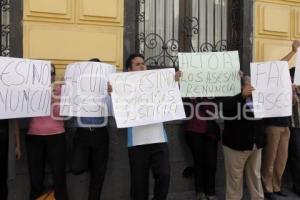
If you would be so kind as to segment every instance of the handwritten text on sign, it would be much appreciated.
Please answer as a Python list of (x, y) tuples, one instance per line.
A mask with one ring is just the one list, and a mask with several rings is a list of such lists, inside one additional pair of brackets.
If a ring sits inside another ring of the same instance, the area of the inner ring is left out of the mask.
[(0, 57), (0, 119), (19, 118), (27, 117), (48, 116), (50, 115), (51, 93), (50, 62), (34, 60), (14, 58), (4, 57)]
[(115, 66), (109, 64), (96, 62), (81, 62), (68, 65), (65, 75), (65, 84), (62, 88), (62, 94), (60, 115), (63, 116), (91, 117), (102, 117), (111, 115), (111, 101), (107, 91), (108, 78), (111, 73), (115, 73), (116, 69)]
[(179, 61), (179, 67), (182, 72), (182, 76), (180, 81), (180, 85), (181, 95), (184, 97), (211, 97), (228, 96), (232, 96), (240, 93), (241, 89), (239, 72), (240, 68), (239, 60), (239, 56), (237, 50), (232, 52), (220, 52), (198, 53), (178, 53)]
[(276, 61), (272, 62), (256, 63), (251, 63), (251, 83), (255, 90), (252, 94), (254, 110), (255, 117), (258, 118), (279, 117), (286, 116), (290, 116), (292, 112), (292, 94), (291, 81), (289, 72), (288, 63), (284, 61)]
[(185, 113), (177, 82), (175, 82), (175, 69), (163, 69), (161, 70), (153, 70), (136, 72), (120, 73), (111, 75), (110, 82), (113, 88), (112, 99), (115, 117), (118, 128), (130, 127), (156, 123), (161, 122), (175, 120), (185, 118)]

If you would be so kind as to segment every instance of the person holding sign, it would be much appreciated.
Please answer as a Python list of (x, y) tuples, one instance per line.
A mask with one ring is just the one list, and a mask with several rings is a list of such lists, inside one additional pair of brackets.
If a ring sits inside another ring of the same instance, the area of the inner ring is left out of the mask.
[[(298, 86), (294, 86), (293, 89), (293, 102), (294, 102), (292, 111), (291, 125), (290, 129), (291, 133), (289, 144), (289, 151), (288, 160), (291, 171), (292, 178), (293, 184), (293, 188), (294, 192), (300, 196), (300, 173), (299, 175), (300, 167), (300, 151), (299, 147), (300, 141), (300, 87)], [(295, 72), (295, 67), (294, 67), (290, 69), (291, 78), (293, 81)]]
[(44, 193), (43, 183), (45, 174), (45, 165), (46, 157), (48, 157), (49, 163), (53, 173), (55, 198), (57, 200), (66, 200), (68, 199), (66, 183), (66, 147), (65, 134), (64, 121), (59, 117), (60, 107), (59, 105), (60, 101), (60, 85), (54, 84), (56, 72), (55, 71), (55, 67), (52, 63), (51, 68), (51, 81), (54, 85), (53, 87), (51, 103), (51, 116), (41, 117), (34, 117), (30, 119), (29, 128), (26, 138), (28, 162), (31, 189), (30, 196), (30, 200), (35, 200)]
[[(167, 141), (167, 136), (162, 122), (154, 124), (133, 127), (127, 129), (128, 143), (128, 151), (131, 175), (131, 196), (132, 200), (145, 200), (149, 198), (149, 174), (151, 169), (155, 181), (154, 190), (154, 195), (153, 199), (158, 200), (167, 200), (170, 178), (170, 170), (169, 153)], [(139, 71), (148, 70), (145, 64), (143, 55), (139, 54), (131, 54), (126, 61), (126, 69), (129, 71)], [(112, 87), (109, 83), (108, 88), (109, 93), (114, 92)], [(178, 80), (180, 76), (180, 72), (176, 72), (175, 80)]]
[[(0, 199), (3, 200), (7, 200), (8, 188), (7, 183), (8, 157), (8, 152), (9, 146), (8, 142), (9, 140), (9, 120), (0, 120)], [(18, 161), (21, 157), (20, 142), (19, 130), (17, 120), (13, 120), (14, 125), (16, 128), (15, 132), (16, 146), (15, 150), (16, 158)]]
[[(262, 179), (266, 197), (272, 200), (274, 194), (286, 197), (287, 195), (281, 191), (281, 182), (282, 176), (284, 172), (288, 156), (288, 147), (290, 135), (289, 124), (290, 126), (290, 117), (275, 117), (271, 118), (266, 118), (265, 121), (268, 126), (266, 130), (267, 138), (267, 144), (264, 150), (263, 156), (262, 169)], [(294, 41), (292, 45), (292, 49), (290, 53), (285, 56), (281, 61), (289, 61), (297, 51), (297, 48), (300, 47), (300, 41)]]
[[(75, 117), (73, 121), (74, 122), (73, 126), (77, 128), (74, 138), (71, 166), (71, 171), (74, 175), (78, 175), (83, 173), (88, 170), (90, 171), (90, 180), (89, 187), (88, 200), (99, 200), (100, 198), (103, 184), (107, 167), (109, 148), (109, 134), (107, 128), (107, 117)], [(99, 59), (95, 58), (88, 61), (92, 62), (101, 62)], [(106, 82), (105, 87), (106, 89)]]
[(212, 200), (216, 199), (215, 192), (215, 178), (216, 174), (217, 160), (218, 142), (220, 138), (220, 129), (217, 123), (209, 113), (214, 113), (216, 109), (212, 101), (206, 98), (183, 98), (185, 111), (188, 118), (185, 122), (186, 140), (189, 147), (192, 153), (194, 163), (195, 185), (197, 200), (202, 200), (207, 199)]
[(221, 99), (224, 122), (224, 128), (222, 140), (223, 144), (226, 178), (226, 199), (231, 200), (240, 200), (243, 196), (243, 177), (245, 173), (247, 184), (252, 200), (264, 200), (264, 194), (261, 182), (261, 161), (262, 149), (265, 145), (265, 130), (264, 121), (254, 119), (252, 99), (252, 92), (254, 89), (251, 85), (249, 76), (244, 76), (243, 79), (242, 92), (234, 97), (226, 97)]

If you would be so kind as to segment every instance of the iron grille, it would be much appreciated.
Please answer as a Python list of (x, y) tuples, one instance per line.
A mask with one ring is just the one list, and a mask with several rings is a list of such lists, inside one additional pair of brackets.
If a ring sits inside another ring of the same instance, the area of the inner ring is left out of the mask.
[[(138, 0), (138, 6), (139, 10), (137, 18), (138, 28), (138, 32), (137, 36), (138, 44), (137, 48), (141, 54), (144, 54), (146, 64), (151, 67), (178, 67), (177, 52), (197, 52), (220, 51), (224, 51), (231, 47), (238, 47), (239, 39), (238, 31), (229, 31), (227, 27), (238, 28), (238, 11), (236, 10), (240, 0), (151, 0)], [(228, 44), (228, 40), (233, 42), (236, 44)], [(234, 10), (237, 14), (231, 12)]]
[(1, 45), (1, 56), (9, 56), (10, 54), (10, 46), (9, 42), (10, 32), (10, 21), (9, 17), (10, 9), (10, 5), (9, 0), (1, 0), (1, 5), (0, 3), (1, 9), (0, 19), (1, 23), (1, 41), (0, 39)]

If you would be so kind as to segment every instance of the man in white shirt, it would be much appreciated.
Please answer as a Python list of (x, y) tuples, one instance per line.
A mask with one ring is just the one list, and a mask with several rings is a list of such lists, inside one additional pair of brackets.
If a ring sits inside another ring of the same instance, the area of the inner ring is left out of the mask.
[[(167, 198), (170, 180), (170, 170), (169, 153), (166, 133), (162, 123), (158, 123), (154, 124), (146, 125), (129, 128), (127, 129), (128, 141), (128, 150), (131, 174), (131, 196), (132, 200), (149, 200), (149, 175), (151, 169), (155, 182), (154, 189), (153, 200), (166, 200)], [(129, 71), (139, 71), (148, 70), (145, 64), (143, 55), (139, 54), (131, 54), (126, 61), (126, 69)], [(175, 80), (180, 77), (180, 72), (176, 72)], [(112, 91), (111, 85), (108, 85), (108, 92)]]
[(163, 123), (160, 123), (128, 128), (128, 152), (130, 164), (131, 176), (131, 196), (133, 200), (144, 200), (148, 199), (149, 193), (149, 174), (151, 168), (155, 182), (154, 191), (154, 195), (153, 200), (166, 200), (167, 198), (168, 191), (170, 179), (170, 172), (169, 153), (167, 141), (167, 136), (163, 127)]

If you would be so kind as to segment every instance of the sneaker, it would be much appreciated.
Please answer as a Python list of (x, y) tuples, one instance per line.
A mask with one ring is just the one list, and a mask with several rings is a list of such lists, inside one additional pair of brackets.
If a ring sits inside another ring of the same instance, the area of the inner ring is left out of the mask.
[(202, 192), (198, 193), (196, 195), (196, 200), (207, 200), (206, 195)]
[(276, 200), (276, 197), (274, 193), (266, 193), (264, 194), (265, 198), (265, 199), (270, 200)]
[(217, 195), (207, 195), (207, 200), (217, 200), (219, 199), (215, 196)]

